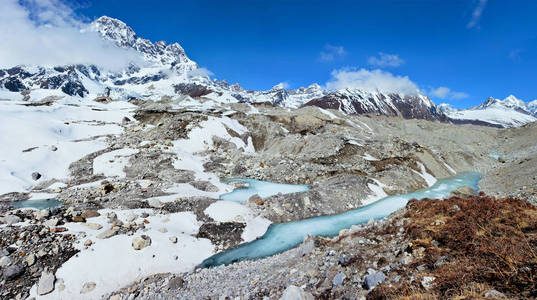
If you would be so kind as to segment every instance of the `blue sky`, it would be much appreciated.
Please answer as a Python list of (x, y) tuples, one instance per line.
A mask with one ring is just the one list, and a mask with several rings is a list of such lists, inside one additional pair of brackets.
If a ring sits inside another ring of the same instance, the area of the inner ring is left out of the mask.
[(537, 20), (537, 1), (452, 0), (448, 1), (260, 1), (217, 1), (77, 0), (74, 12), (90, 20), (105, 14), (120, 19), (130, 26), (141, 36), (154, 41), (179, 42), (185, 49), (188, 56), (212, 72), (216, 78), (239, 83), (247, 89), (268, 89), (280, 82), (286, 82), (292, 89), (316, 82), (324, 86), (331, 79), (334, 70), (356, 71), (362, 69), (367, 72), (380, 69), (379, 74), (391, 73), (395, 76), (408, 76), (409, 80), (431, 96), (436, 103), (447, 102), (457, 107), (480, 104), (489, 96), (503, 98), (511, 94), (527, 101), (537, 99)]

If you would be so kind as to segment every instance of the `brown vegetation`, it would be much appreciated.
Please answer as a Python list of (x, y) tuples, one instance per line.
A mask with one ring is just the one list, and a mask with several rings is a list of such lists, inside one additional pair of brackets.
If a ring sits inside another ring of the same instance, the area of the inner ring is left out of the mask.
[[(369, 295), (369, 299), (429, 299), (433, 298), (476, 299), (482, 298), (488, 290), (495, 289), (514, 299), (537, 297), (537, 208), (522, 200), (511, 198), (494, 199), (481, 194), (478, 196), (464, 199), (456, 197), (444, 200), (414, 200), (409, 202), (404, 216), (408, 221), (405, 227), (406, 236), (412, 241), (411, 252), (416, 259), (409, 268), (419, 269), (417, 281), (404, 280), (396, 287), (379, 286)], [(428, 291), (418, 283), (425, 276), (435, 276), (435, 281)]]

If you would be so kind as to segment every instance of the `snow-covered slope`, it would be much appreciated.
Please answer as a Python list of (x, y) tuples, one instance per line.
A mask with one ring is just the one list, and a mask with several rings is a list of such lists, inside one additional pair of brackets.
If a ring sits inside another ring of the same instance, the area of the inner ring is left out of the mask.
[(456, 109), (445, 103), (439, 105), (438, 108), (451, 119), (454, 123), (470, 123), (495, 126), (498, 127), (514, 127), (537, 121), (537, 100), (527, 103), (519, 99), (512, 95), (502, 100), (496, 99), (492, 97), (488, 98), (484, 103), (478, 106), (465, 109)]

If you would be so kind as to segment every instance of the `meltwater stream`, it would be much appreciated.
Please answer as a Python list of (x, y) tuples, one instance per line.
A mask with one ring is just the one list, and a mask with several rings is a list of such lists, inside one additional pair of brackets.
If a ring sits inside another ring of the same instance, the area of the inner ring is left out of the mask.
[(449, 196), (451, 191), (463, 186), (470, 186), (477, 190), (477, 186), (482, 174), (475, 172), (461, 173), (454, 177), (437, 181), (434, 185), (429, 188), (406, 194), (387, 197), (368, 205), (340, 214), (316, 217), (287, 223), (272, 224), (264, 235), (258, 239), (212, 256), (202, 262), (201, 267), (211, 267), (249, 259), (257, 259), (273, 255), (292, 248), (300, 244), (307, 235), (324, 236), (330, 236), (337, 235), (341, 229), (367, 222), (371, 219), (380, 219), (405, 206), (410, 199), (436, 198), (444, 198)]
[(223, 200), (241, 202), (246, 202), (252, 196), (256, 194), (263, 198), (278, 194), (279, 193), (286, 194), (306, 191), (310, 188), (306, 185), (300, 185), (286, 184), (274, 183), (262, 181), (251, 179), (233, 179), (228, 182), (240, 182), (248, 184), (247, 188), (239, 188), (229, 193), (224, 194), (220, 196), (220, 199)]

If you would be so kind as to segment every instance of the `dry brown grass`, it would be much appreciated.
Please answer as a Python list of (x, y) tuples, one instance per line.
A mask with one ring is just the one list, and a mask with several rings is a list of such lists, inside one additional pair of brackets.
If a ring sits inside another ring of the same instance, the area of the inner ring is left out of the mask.
[[(371, 295), (370, 299), (425, 299), (440, 298), (463, 299), (480, 299), (489, 290), (493, 288), (513, 298), (537, 298), (537, 208), (522, 200), (511, 198), (496, 199), (480, 194), (480, 196), (463, 199), (455, 197), (444, 200), (414, 200), (409, 202), (404, 216), (409, 222), (405, 225), (406, 233), (412, 242), (412, 251), (418, 259), (409, 267), (425, 266), (425, 270), (420, 272), (419, 276), (435, 276), (434, 288), (427, 292), (416, 283), (403, 282), (397, 287), (378, 287), (376, 293)], [(435, 263), (442, 256), (446, 257), (446, 263), (435, 267)]]

